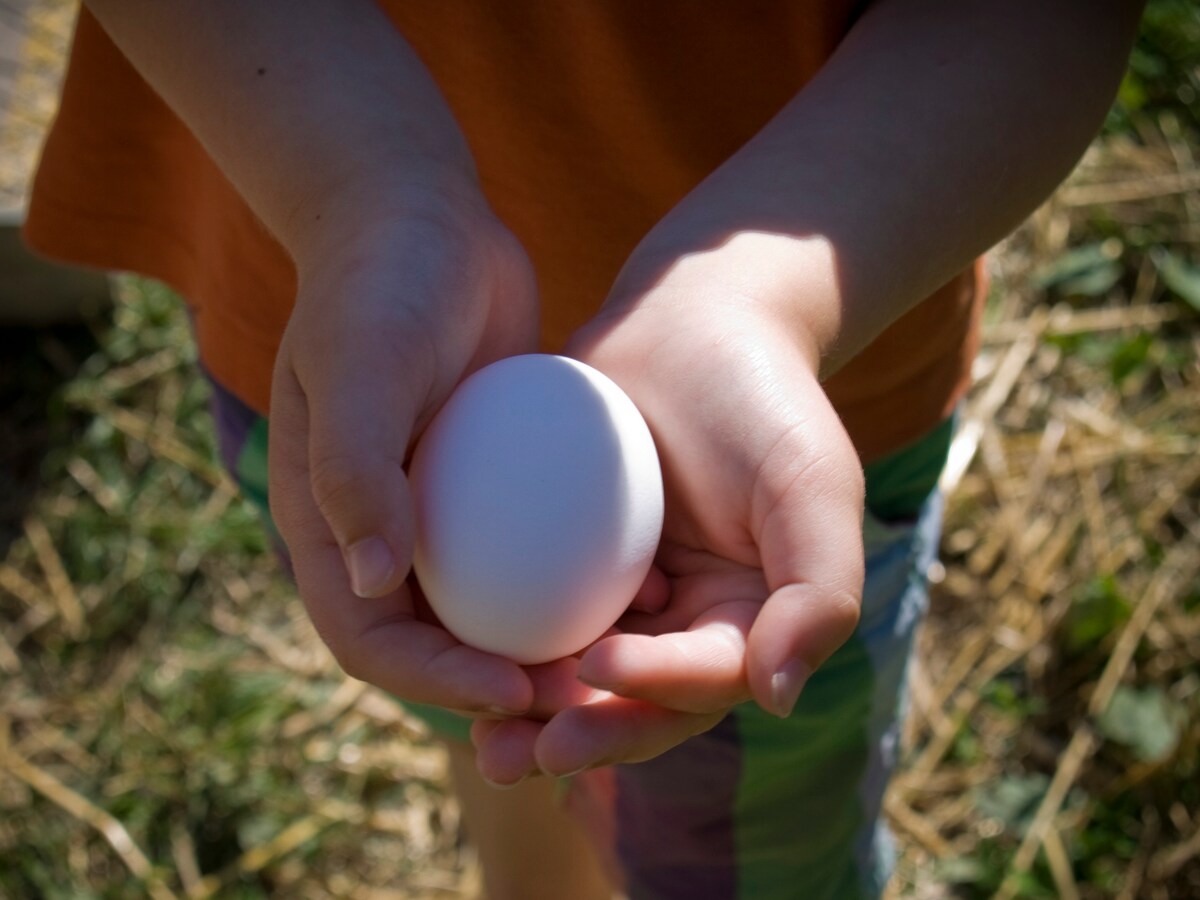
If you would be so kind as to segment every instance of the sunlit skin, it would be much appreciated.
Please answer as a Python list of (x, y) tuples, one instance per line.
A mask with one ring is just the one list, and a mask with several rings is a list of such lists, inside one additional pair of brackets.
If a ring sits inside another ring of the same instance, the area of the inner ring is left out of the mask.
[[(814, 669), (848, 637), (857, 620), (862, 574), (861, 526), (862, 476), (852, 449), (802, 353), (787, 343), (777, 322), (753, 312), (699, 318), (681, 328), (671, 315), (643, 311), (581, 337), (575, 348), (583, 358), (605, 366), (637, 401), (662, 447), (666, 493), (666, 515), (655, 579), (638, 605), (662, 611), (632, 613), (620, 625), (630, 633), (602, 640), (581, 656), (578, 676), (596, 689), (542, 727), (531, 748), (514, 735), (533, 736), (529, 723), (479, 723), (472, 731), (480, 750), (479, 769), (501, 784), (537, 770), (563, 775), (591, 765), (648, 758), (715, 724), (730, 706), (753, 697), (778, 715), (790, 710), (804, 674)], [(771, 411), (769, 426), (747, 431), (737, 412), (751, 405)], [(706, 421), (699, 423), (673, 397), (706, 397)], [(791, 683), (773, 677), (792, 661), (798, 661)], [(709, 364), (695, 366), (698, 346)]]
[(538, 318), (534, 279), (524, 252), (483, 201), (465, 142), (427, 73), (373, 2), (104, 1), (90, 4), (111, 35), (195, 133), (296, 262), (300, 292), (278, 356), (272, 397), (270, 477), (273, 513), (295, 561), (299, 592), (320, 633), (346, 671), (400, 696), (480, 715), (473, 729), (479, 772), (495, 783), (654, 756), (716, 723), (733, 704), (750, 699), (778, 715), (790, 709), (807, 676), (848, 637), (857, 619), (861, 569), (862, 464), (819, 381), (1021, 221), (1071, 168), (1102, 121), (1123, 69), (1141, 4), (1124, 0), (1059, 2), (885, 0), (870, 4), (827, 66), (761, 133), (697, 188), (646, 237), (622, 272), (603, 311), (568, 348), (618, 382), (642, 410), (658, 442), (667, 481), (666, 528), (655, 571), (620, 633), (595, 645), (579, 659), (528, 669), (469, 648), (423, 618), (405, 582), (411, 557), (412, 505), (402, 466), (419, 431), (466, 373), (491, 360), (534, 349)]

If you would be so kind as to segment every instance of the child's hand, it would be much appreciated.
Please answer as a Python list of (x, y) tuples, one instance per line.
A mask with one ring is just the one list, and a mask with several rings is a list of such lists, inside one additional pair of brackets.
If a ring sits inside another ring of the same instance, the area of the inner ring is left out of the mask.
[(469, 146), (432, 77), (378, 3), (245, 3), (238, 0), (144, 4), (96, 1), (88, 6), (120, 49), (191, 130), (250, 207), (293, 258), (300, 280), (296, 307), (279, 349), (271, 398), (270, 493), (275, 521), (290, 550), (300, 593), (320, 634), (348, 672), (404, 697), (474, 711), (492, 706), (525, 711), (533, 694), (529, 679), (515, 664), (462, 646), (445, 631), (425, 623), (404, 582), (411, 552), (413, 513), (402, 465), (423, 424), (469, 371), (498, 358), (534, 349), (537, 322), (534, 280), (522, 248), (491, 214), (481, 195)]
[(475, 723), (480, 771), (496, 782), (508, 783), (536, 770), (558, 775), (590, 766), (647, 759), (710, 727), (732, 706), (750, 698), (777, 715), (788, 714), (807, 676), (849, 637), (857, 622), (863, 575), (862, 531), (863, 477), (857, 454), (816, 379), (814, 363), (789, 327), (749, 299), (713, 299), (703, 283), (670, 277), (631, 312), (608, 313), (579, 336), (571, 351), (617, 380), (639, 406), (655, 434), (666, 480), (666, 520), (657, 565), (670, 589), (659, 613), (632, 612), (620, 624), (625, 633), (599, 642), (581, 657), (579, 678), (600, 690), (541, 725), (526, 720)]
[(280, 347), (271, 395), (270, 494), (274, 519), (290, 551), (300, 594), (318, 631), (346, 672), (406, 699), (469, 711), (526, 709), (533, 695), (529, 679), (516, 664), (462, 645), (421, 611), (405, 578), (409, 571), (414, 531), (412, 500), (403, 467), (415, 437), (466, 374), (501, 357), (533, 350), (536, 340), (536, 297), (531, 269), (517, 241), (477, 202), (446, 202), (441, 197), (427, 209), (380, 221), (356, 212), (351, 221), (330, 222), (301, 246), (298, 301)]

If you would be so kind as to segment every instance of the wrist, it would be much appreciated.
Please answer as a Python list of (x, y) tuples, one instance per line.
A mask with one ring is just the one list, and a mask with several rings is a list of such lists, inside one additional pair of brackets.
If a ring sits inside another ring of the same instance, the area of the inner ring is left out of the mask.
[(814, 374), (827, 374), (843, 363), (841, 334), (842, 318), (840, 288), (832, 245), (819, 236), (805, 237), (749, 231), (696, 240), (659, 229), (634, 253), (620, 275), (600, 316), (609, 320), (634, 310), (655, 311), (678, 317), (752, 317), (763, 322), (794, 345)]
[(404, 160), (385, 168), (361, 171), (342, 179), (332, 179), (300, 193), (294, 204), (277, 223), (268, 223), (292, 258), (302, 279), (306, 272), (327, 266), (332, 261), (361, 253), (364, 248), (385, 244), (393, 235), (410, 233), (414, 227), (439, 230), (448, 238), (460, 239), (476, 230), (479, 222), (495, 220), (471, 170), (443, 163), (427, 163)]

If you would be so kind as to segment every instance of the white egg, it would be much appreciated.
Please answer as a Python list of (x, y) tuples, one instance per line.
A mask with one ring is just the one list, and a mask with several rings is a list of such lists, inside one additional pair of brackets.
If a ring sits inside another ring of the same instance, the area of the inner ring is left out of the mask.
[(447, 629), (464, 643), (529, 665), (571, 655), (599, 638), (624, 612), (646, 576), (659, 541), (663, 515), (663, 488), (659, 461), (649, 429), (631, 399), (605, 375), (578, 361), (560, 356), (535, 354), (508, 358), (482, 369), (463, 381), (421, 438), (409, 472), (416, 502), (417, 530), (414, 570), (432, 608)]

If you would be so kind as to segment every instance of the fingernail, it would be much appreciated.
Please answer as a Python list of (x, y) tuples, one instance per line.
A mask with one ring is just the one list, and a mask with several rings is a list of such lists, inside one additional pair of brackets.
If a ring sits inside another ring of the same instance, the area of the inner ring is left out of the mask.
[(525, 781), (528, 776), (523, 776), (516, 781), (508, 784), (501, 783), (490, 780), (486, 776), (482, 776), (484, 781), (491, 787), (496, 790), (507, 791), (516, 787)]
[(806, 682), (811, 674), (809, 667), (800, 659), (793, 659), (786, 662), (771, 678), (771, 696), (772, 712), (781, 718), (785, 718), (790, 715)]
[(576, 676), (578, 681), (583, 684), (594, 689), (608, 692), (619, 695), (628, 690), (627, 686), (619, 680), (613, 679), (593, 678), (580, 674)]
[(350, 546), (344, 553), (353, 592), (360, 597), (367, 598), (376, 597), (395, 572), (395, 560), (386, 542), (378, 536), (364, 539)]
[(513, 717), (517, 717), (523, 715), (525, 711), (507, 707), (500, 705), (490, 705), (485, 708), (486, 713), (506, 718)]

